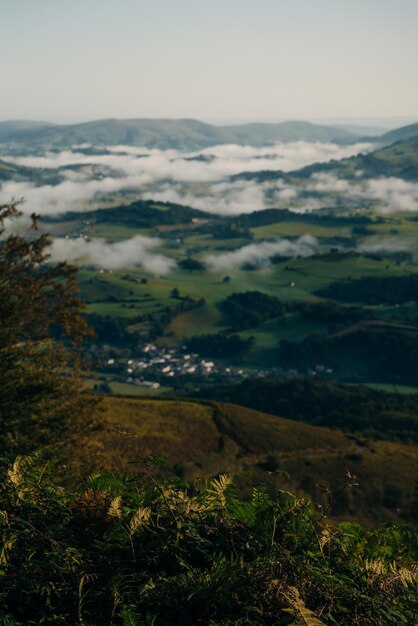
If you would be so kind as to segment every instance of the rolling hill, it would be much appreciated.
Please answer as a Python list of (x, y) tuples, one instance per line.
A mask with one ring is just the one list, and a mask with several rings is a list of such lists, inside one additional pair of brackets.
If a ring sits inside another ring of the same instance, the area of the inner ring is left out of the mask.
[(338, 161), (332, 161), (325, 163), (317, 163), (289, 173), (278, 171), (247, 172), (231, 177), (232, 180), (255, 180), (262, 182), (270, 180), (285, 179), (291, 181), (308, 179), (314, 174), (327, 173), (336, 177), (353, 180), (359, 180), (371, 178), (377, 178), (381, 176), (401, 178), (405, 180), (418, 181), (418, 130), (417, 135), (404, 141), (399, 141), (389, 146), (379, 148), (369, 153), (359, 155)]
[(328, 484), (336, 489), (344, 485), (347, 468), (358, 477), (359, 487), (353, 492), (343, 492), (336, 500), (333, 514), (372, 523), (406, 520), (412, 523), (417, 502), (414, 491), (418, 476), (418, 447), (387, 441), (371, 441), (364, 438), (358, 438), (325, 428), (294, 422), (239, 406), (211, 401), (145, 399), (117, 396), (106, 396), (102, 401), (100, 413), (107, 425), (77, 440), (68, 451), (70, 467), (92, 471), (98, 467), (133, 473), (141, 470), (141, 465), (133, 462), (146, 455), (158, 455), (166, 460), (168, 468), (187, 480), (209, 477), (220, 472), (234, 473), (243, 494), (247, 492), (257, 483), (293, 490), (320, 498), (316, 483)]
[[(212, 219), (213, 215), (187, 206), (164, 202), (159, 202), (144, 200), (138, 200), (127, 205), (123, 205), (112, 208), (100, 209), (89, 212), (88, 216), (91, 223), (96, 224), (112, 224), (134, 228), (150, 228), (155, 226), (172, 225), (179, 225), (192, 223), (193, 219)], [(70, 221), (76, 221), (80, 219), (80, 214), (76, 212), (70, 212), (65, 214), (65, 220)], [(46, 222), (59, 222), (63, 216), (54, 216), (45, 219)]]
[(0, 184), (7, 181), (31, 181), (35, 183), (56, 184), (61, 182), (62, 178), (58, 171), (52, 170), (47, 170), (39, 168), (34, 168), (17, 165), (14, 163), (0, 159)]
[(408, 125), (389, 131), (385, 133), (378, 139), (379, 143), (382, 142), (386, 144), (391, 144), (400, 141), (404, 141), (418, 136), (418, 123)]
[(66, 148), (77, 144), (88, 143), (94, 145), (121, 145), (142, 146), (150, 148), (196, 150), (216, 145), (233, 143), (243, 145), (262, 146), (281, 141), (329, 141), (343, 143), (355, 142), (358, 136), (343, 129), (317, 125), (300, 121), (291, 121), (277, 124), (257, 123), (229, 126), (217, 126), (190, 119), (179, 120), (161, 119), (135, 119), (127, 120), (107, 119), (79, 124), (63, 125), (46, 125), (42, 123), (24, 122), (8, 122), (0, 123), (0, 143), (17, 145), (26, 148)]

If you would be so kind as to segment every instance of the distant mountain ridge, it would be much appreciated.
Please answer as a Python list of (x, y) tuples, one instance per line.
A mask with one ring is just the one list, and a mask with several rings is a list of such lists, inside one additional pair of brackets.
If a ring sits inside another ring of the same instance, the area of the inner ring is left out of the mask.
[(242, 125), (216, 126), (191, 119), (174, 120), (170, 119), (135, 119), (127, 120), (109, 119), (69, 125), (57, 125), (38, 122), (0, 122), (0, 143), (19, 145), (28, 148), (67, 148), (74, 145), (86, 143), (105, 146), (122, 145), (164, 149), (197, 150), (217, 145), (234, 143), (241, 145), (262, 146), (281, 141), (317, 141), (349, 144), (358, 140), (359, 136), (344, 129), (328, 126), (323, 126), (301, 121), (291, 121), (279, 123), (250, 123)]
[(418, 136), (418, 123), (408, 125), (387, 132), (382, 135), (377, 141), (382, 142), (387, 145), (400, 141), (405, 141), (413, 138)]

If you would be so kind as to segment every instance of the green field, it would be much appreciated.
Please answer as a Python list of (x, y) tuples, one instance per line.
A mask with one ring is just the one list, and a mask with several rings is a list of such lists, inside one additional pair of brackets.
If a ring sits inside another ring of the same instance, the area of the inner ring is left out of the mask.
[[(91, 228), (91, 236), (103, 237), (109, 242), (119, 242), (139, 234), (146, 236), (160, 235), (160, 244), (156, 252), (172, 258), (176, 263), (189, 258), (205, 262), (205, 256), (222, 254), (282, 237), (293, 239), (309, 234), (319, 238), (322, 252), (314, 256), (280, 259), (265, 267), (229, 266), (226, 260), (224, 269), (187, 270), (176, 267), (163, 277), (149, 274), (140, 267), (109, 271), (82, 266), (79, 276), (82, 297), (87, 305), (87, 313), (121, 321), (130, 332), (138, 333), (146, 340), (150, 333), (154, 342), (161, 347), (179, 349), (190, 337), (231, 332), (231, 325), (221, 311), (221, 303), (232, 293), (258, 291), (288, 303), (314, 303), (322, 301), (315, 292), (335, 282), (362, 278), (395, 277), (418, 273), (418, 267), (411, 256), (400, 257), (389, 253), (361, 254), (354, 250), (382, 243), (390, 248), (392, 241), (401, 249), (405, 244), (414, 246), (418, 235), (418, 222), (411, 221), (409, 214), (375, 215), (368, 211), (365, 226), (356, 231), (356, 215), (345, 212), (315, 215), (302, 214), (264, 226), (243, 227), (236, 225), (237, 232), (247, 233), (242, 237), (224, 237), (225, 222), (208, 219), (202, 223), (194, 221), (153, 225), (149, 228), (130, 227), (125, 218), (123, 224), (99, 222), (86, 225), (85, 218), (61, 224), (63, 229)], [(316, 335), (326, 338), (335, 324), (311, 320), (296, 311), (239, 331), (241, 339), (254, 338), (254, 344), (241, 362), (241, 367), (261, 369), (278, 366), (278, 347), (281, 340), (299, 342)], [(358, 348), (342, 350), (334, 371), (348, 381), (355, 370), (355, 379), (373, 380), (368, 356), (362, 355), (360, 364)], [(413, 324), (418, 320), (418, 304), (407, 303), (396, 306), (379, 305), (364, 308), (377, 319)], [(155, 205), (160, 215), (172, 209)], [(188, 208), (179, 212), (184, 221)], [(173, 289), (180, 296), (173, 297)], [(392, 384), (386, 380), (377, 382)]]

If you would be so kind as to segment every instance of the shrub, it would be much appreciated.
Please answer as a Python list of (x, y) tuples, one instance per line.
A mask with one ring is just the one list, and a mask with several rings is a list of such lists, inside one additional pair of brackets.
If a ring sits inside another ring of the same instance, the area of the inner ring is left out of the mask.
[(232, 479), (225, 475), (206, 482), (185, 485), (175, 481), (157, 483), (150, 469), (156, 459), (143, 459), (143, 472), (130, 480), (118, 475), (103, 474), (90, 478), (86, 485), (72, 492), (55, 487), (48, 476), (48, 470), (37, 457), (22, 457), (2, 469), (0, 500), (1, 549), (0, 624), (27, 625), (31, 624), (138, 625), (271, 625), (275, 624), (388, 625), (413, 624), (416, 616), (415, 594), (417, 539), (410, 531), (389, 527), (369, 531), (355, 524), (331, 525), (324, 516), (313, 513), (310, 502), (281, 492), (275, 500), (259, 489), (254, 489), (252, 499), (244, 503), (235, 496)]

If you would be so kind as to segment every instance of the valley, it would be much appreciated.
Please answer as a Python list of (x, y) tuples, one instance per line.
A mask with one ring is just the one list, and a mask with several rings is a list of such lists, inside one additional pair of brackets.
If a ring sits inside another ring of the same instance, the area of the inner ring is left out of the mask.
[[(186, 481), (231, 471), (243, 495), (257, 480), (273, 489), (273, 483), (314, 499), (318, 497), (317, 483), (343, 480), (346, 468), (359, 477), (359, 489), (334, 507), (333, 516), (371, 523), (395, 521), (415, 525), (416, 510), (416, 459), (418, 395), (418, 228), (417, 145), (414, 126), (371, 138), (328, 132), (328, 144), (322, 143), (324, 130), (313, 125), (276, 125), (275, 130), (294, 134), (271, 145), (257, 144), (266, 130), (264, 126), (233, 130), (248, 145), (209, 143), (231, 139), (224, 127), (210, 136), (208, 128), (181, 122), (177, 127), (190, 138), (169, 149), (160, 138), (172, 136), (173, 126), (154, 121), (145, 140), (142, 122), (134, 123), (89, 125), (86, 131), (137, 129), (126, 146), (115, 145), (121, 134), (107, 145), (74, 145), (79, 129), (49, 127), (1, 128), (3, 199), (11, 190), (24, 196), (22, 227), (33, 208), (40, 213), (39, 230), (50, 237), (50, 262), (75, 262), (84, 318), (96, 333), (83, 346), (86, 367), (83, 384), (100, 398), (106, 428), (77, 441), (68, 458), (71, 472), (94, 471), (95, 466), (121, 471), (137, 455), (158, 454), (167, 461), (167, 469)], [(390, 469), (396, 463), (396, 480)], [(78, 449), (89, 450), (81, 458)]]

